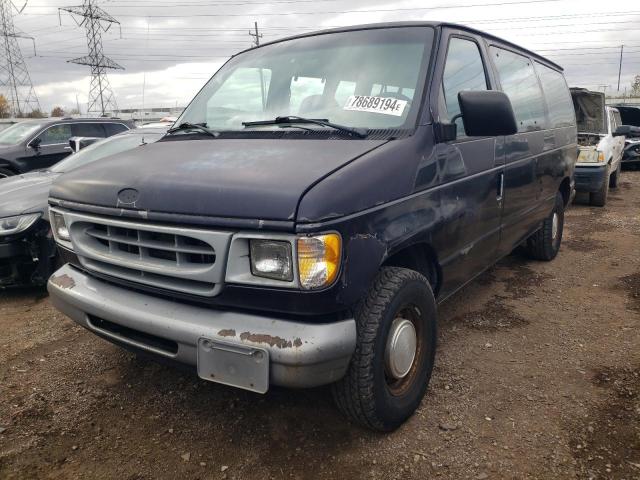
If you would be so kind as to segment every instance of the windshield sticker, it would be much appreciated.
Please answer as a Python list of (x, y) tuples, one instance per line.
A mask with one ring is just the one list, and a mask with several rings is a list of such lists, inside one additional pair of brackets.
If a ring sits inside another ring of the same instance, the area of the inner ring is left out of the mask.
[(407, 101), (394, 98), (356, 95), (353, 95), (348, 98), (343, 110), (377, 113), (395, 116), (402, 116), (407, 105)]

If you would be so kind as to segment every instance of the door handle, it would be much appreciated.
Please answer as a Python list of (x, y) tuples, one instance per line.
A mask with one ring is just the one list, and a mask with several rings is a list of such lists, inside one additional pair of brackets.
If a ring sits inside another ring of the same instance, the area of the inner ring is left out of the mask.
[(501, 172), (498, 178), (497, 191), (497, 195), (496, 199), (498, 203), (502, 202), (504, 194), (504, 172)]

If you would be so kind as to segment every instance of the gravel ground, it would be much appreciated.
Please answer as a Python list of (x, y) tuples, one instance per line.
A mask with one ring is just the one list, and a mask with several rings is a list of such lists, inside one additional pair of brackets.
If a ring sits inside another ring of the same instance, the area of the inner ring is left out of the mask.
[(289, 391), (274, 388), (265, 397), (201, 381), (192, 374), (142, 360), (89, 334), (55, 311), (42, 291), (0, 292), (0, 479), (50, 478), (188, 479), (319, 478), (519, 478), (640, 478), (640, 172), (623, 172), (622, 181), (604, 209), (590, 207), (579, 200), (567, 213), (565, 239), (559, 257), (552, 263), (531, 262), (516, 254), (506, 258), (441, 307), (439, 352), (431, 386), (415, 417), (389, 436), (373, 433), (348, 424), (333, 407), (328, 389)]

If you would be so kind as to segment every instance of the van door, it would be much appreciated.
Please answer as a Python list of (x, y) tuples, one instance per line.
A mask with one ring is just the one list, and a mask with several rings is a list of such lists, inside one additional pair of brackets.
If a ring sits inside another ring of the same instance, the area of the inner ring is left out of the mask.
[[(457, 127), (457, 140), (436, 145), (440, 178), (443, 185), (440, 195), (444, 223), (437, 235), (437, 248), (441, 255), (444, 283), (441, 293), (445, 296), (458, 288), (493, 263), (497, 259), (502, 203), (501, 189), (503, 168), (502, 139), (493, 137), (466, 137), (462, 120), (458, 117), (454, 120)], [(488, 73), (481, 40), (467, 32), (451, 30), (445, 33), (446, 55), (440, 81), (433, 85), (438, 85), (437, 117), (439, 122), (450, 123), (459, 113), (458, 92), (465, 90), (485, 90), (491, 88), (491, 79)]]
[(500, 256), (506, 255), (538, 228), (541, 220), (541, 185), (538, 164), (545, 149), (545, 142), (553, 142), (552, 137), (545, 138), (546, 120), (544, 99), (531, 59), (521, 54), (501, 46), (491, 45), (489, 51), (501, 89), (511, 100), (518, 125), (518, 133), (505, 138), (504, 202), (502, 216), (502, 230), (500, 242)]

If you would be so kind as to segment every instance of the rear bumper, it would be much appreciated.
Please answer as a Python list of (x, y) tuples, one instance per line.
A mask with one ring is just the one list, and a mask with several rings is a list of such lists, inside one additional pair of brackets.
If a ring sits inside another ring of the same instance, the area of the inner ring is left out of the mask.
[(200, 338), (227, 343), (264, 348), (269, 351), (269, 384), (290, 387), (312, 387), (334, 382), (344, 376), (356, 343), (355, 321), (351, 319), (324, 324), (312, 324), (250, 313), (218, 310), (181, 303), (125, 289), (92, 277), (66, 264), (49, 279), (48, 288), (53, 304), (77, 323), (96, 334), (112, 342), (197, 367), (197, 345)]
[(575, 178), (575, 187), (578, 192), (595, 192), (599, 191), (605, 181), (608, 181), (607, 174), (607, 166), (598, 166), (592, 167), (580, 166), (576, 166), (574, 178)]

